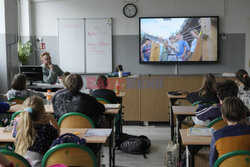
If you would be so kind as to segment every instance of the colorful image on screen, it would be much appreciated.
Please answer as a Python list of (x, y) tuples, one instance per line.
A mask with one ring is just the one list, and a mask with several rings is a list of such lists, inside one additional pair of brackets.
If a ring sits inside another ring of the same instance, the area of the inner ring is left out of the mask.
[(218, 62), (218, 17), (187, 17), (185, 18), (140, 18), (140, 63), (161, 62), (174, 62), (178, 63), (185, 62)]

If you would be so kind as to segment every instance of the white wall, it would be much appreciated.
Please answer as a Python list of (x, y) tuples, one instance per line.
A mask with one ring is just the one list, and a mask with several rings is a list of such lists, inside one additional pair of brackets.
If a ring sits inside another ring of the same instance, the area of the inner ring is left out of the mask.
[(30, 6), (30, 0), (18, 0), (19, 2), (19, 35), (24, 36), (31, 36), (31, 27), (30, 23), (31, 19)]
[(249, 64), (250, 58), (250, 17), (246, 18), (246, 35), (245, 50), (245, 69), (250, 75), (250, 68)]
[(97, 18), (112, 17), (114, 21), (113, 28), (113, 35), (137, 35), (139, 30), (138, 17), (161, 16), (183, 16), (216, 15), (220, 16), (221, 20), (221, 28), (220, 32), (229, 33), (245, 33), (245, 21), (247, 16), (250, 17), (250, 0), (176, 0), (134, 0), (135, 4), (138, 8), (138, 13), (135, 18), (126, 18), (123, 14), (122, 10), (125, 3), (121, 0), (50, 0), (31, 0), (32, 17), (33, 35), (57, 35), (57, 18)]

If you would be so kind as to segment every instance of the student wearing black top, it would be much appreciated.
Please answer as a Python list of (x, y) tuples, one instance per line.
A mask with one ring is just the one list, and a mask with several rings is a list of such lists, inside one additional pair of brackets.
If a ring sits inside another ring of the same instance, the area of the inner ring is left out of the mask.
[(218, 104), (219, 100), (217, 96), (216, 89), (216, 83), (215, 76), (213, 74), (209, 73), (207, 74), (205, 74), (203, 80), (201, 88), (197, 91), (199, 92), (192, 92), (187, 95), (187, 101), (191, 103), (192, 104), (196, 102), (205, 103), (213, 102)]
[(108, 85), (108, 81), (106, 77), (103, 75), (99, 75), (97, 79), (97, 82), (96, 82), (98, 89), (93, 91), (90, 95), (96, 98), (102, 98), (113, 104), (117, 103), (117, 98), (115, 92), (113, 90), (107, 89)]
[(78, 74), (70, 74), (65, 78), (64, 82), (66, 89), (60, 90), (56, 92), (52, 99), (53, 107), (56, 119), (59, 120), (60, 117), (67, 113), (73, 112), (77, 112), (85, 114), (91, 118), (97, 126), (99, 123), (101, 115), (105, 112), (105, 108), (103, 104), (99, 103), (96, 99), (87, 94), (83, 93), (80, 92), (80, 88), (81, 89), (83, 85), (83, 81), (80, 75)]

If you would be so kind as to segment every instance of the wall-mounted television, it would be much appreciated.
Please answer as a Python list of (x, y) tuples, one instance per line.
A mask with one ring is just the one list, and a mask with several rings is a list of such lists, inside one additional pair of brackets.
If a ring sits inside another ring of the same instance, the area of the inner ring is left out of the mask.
[(219, 54), (218, 56), (219, 16), (203, 16), (195, 17), (139, 17), (139, 36), (140, 44), (139, 59), (140, 63), (159, 63), (174, 63), (178, 64), (191, 63), (218, 63)]

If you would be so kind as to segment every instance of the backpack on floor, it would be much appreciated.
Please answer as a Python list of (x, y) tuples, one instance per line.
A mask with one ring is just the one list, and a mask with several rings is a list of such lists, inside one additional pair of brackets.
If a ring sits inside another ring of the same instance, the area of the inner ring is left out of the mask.
[(78, 136), (71, 133), (66, 133), (60, 136), (56, 139), (53, 142), (50, 147), (53, 147), (59, 144), (66, 143), (75, 143), (83, 145), (86, 145), (86, 140), (83, 138), (78, 137)]
[(119, 145), (119, 149), (124, 152), (134, 154), (143, 154), (144, 158), (147, 158), (145, 154), (149, 153), (149, 150), (151, 146), (151, 142), (148, 138), (148, 137), (142, 135), (137, 137), (132, 137), (126, 140)]

